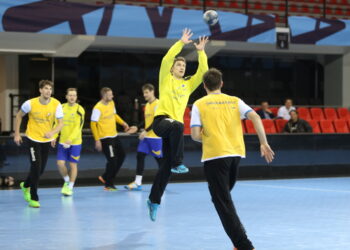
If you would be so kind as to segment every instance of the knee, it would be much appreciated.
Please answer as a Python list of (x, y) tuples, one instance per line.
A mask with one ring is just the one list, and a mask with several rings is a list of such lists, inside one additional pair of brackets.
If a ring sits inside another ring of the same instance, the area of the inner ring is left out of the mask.
[(175, 129), (179, 134), (183, 134), (184, 129), (184, 125), (182, 123), (178, 122), (174, 122), (173, 129), (174, 127), (174, 131)]

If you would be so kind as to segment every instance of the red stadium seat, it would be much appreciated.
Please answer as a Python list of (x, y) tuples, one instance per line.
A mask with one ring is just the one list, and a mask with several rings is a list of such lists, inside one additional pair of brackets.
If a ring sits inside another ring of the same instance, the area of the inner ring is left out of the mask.
[(307, 122), (309, 123), (313, 130), (313, 133), (321, 133), (320, 127), (317, 121), (313, 120), (308, 120)]
[(322, 109), (320, 108), (311, 108), (310, 110), (313, 121), (314, 120), (318, 121), (325, 120), (324, 114)]
[(245, 124), (246, 128), (248, 134), (256, 134), (256, 131), (251, 120), (245, 120)]
[(321, 120), (320, 123), (320, 125), (322, 133), (335, 133), (335, 131), (332, 121), (326, 120)]
[(218, 1), (217, 7), (222, 8), (226, 8), (226, 1), (224, 0), (220, 0), (222, 1)]
[(346, 108), (339, 108), (337, 109), (338, 117), (341, 119), (349, 119), (349, 110)]
[(300, 118), (306, 120), (311, 120), (311, 115), (309, 109), (304, 107), (301, 107), (297, 109), (298, 113)]
[(275, 120), (276, 128), (278, 133), (282, 133), (285, 126), (288, 121), (283, 119), (277, 119)]
[(277, 133), (275, 125), (273, 121), (274, 120), (267, 119), (263, 119), (262, 122), (264, 126), (265, 132), (268, 134), (273, 134)]
[(333, 108), (324, 108), (325, 119), (326, 118), (328, 120), (337, 120), (338, 118), (338, 116), (335, 109)]
[(241, 122), (242, 126), (242, 130), (244, 134), (247, 133), (244, 121), (242, 120)]
[(190, 119), (187, 117), (185, 117), (184, 120), (184, 134), (187, 135), (191, 134), (190, 123)]
[(276, 107), (271, 107), (270, 109), (275, 116), (277, 117), (278, 109), (280, 108)]
[(349, 129), (348, 125), (346, 120), (334, 120), (333, 123), (336, 133), (348, 133), (350, 132)]
[(192, 6), (202, 6), (202, 4), (200, 0), (192, 0), (191, 3)]

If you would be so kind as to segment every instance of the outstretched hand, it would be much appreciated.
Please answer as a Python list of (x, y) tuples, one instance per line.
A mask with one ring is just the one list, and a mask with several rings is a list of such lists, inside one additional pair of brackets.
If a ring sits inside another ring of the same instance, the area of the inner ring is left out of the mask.
[(194, 43), (195, 46), (197, 50), (204, 50), (206, 45), (208, 42), (209, 38), (206, 36), (201, 37), (200, 35), (199, 40), (199, 42), (198, 43)]
[(191, 36), (192, 38), (193, 34), (191, 30), (187, 28), (186, 27), (183, 31), (182, 35), (181, 40), (184, 44), (187, 44), (192, 43)]
[(263, 144), (260, 146), (261, 156), (262, 157), (264, 157), (267, 163), (271, 163), (273, 161), (275, 153), (273, 151), (268, 144)]

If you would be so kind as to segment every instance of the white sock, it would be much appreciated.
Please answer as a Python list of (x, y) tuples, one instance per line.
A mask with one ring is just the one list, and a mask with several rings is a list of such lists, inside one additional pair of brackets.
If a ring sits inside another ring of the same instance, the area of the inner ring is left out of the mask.
[(69, 176), (67, 175), (68, 176), (64, 176), (63, 178), (66, 183), (70, 182), (69, 181)]
[(69, 188), (72, 189), (73, 189), (74, 185), (74, 182), (69, 182)]
[(137, 185), (142, 185), (142, 176), (140, 175), (136, 175), (135, 182)]

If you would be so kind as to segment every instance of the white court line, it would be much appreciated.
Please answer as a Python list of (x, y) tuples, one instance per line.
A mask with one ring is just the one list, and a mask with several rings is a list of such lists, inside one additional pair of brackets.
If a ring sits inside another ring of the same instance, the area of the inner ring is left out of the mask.
[(283, 189), (297, 190), (306, 191), (311, 191), (328, 192), (346, 193), (350, 193), (350, 190), (343, 190), (325, 189), (315, 188), (297, 187), (284, 186), (276, 185), (272, 185), (256, 184), (252, 184), (242, 183), (239, 185), (249, 186), (264, 187), (268, 188)]

